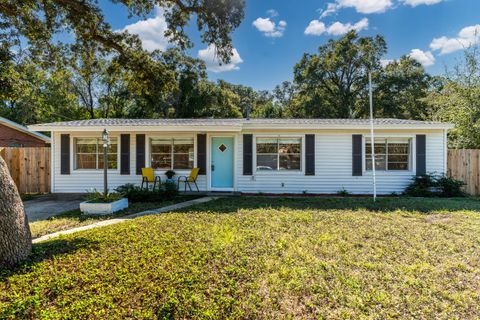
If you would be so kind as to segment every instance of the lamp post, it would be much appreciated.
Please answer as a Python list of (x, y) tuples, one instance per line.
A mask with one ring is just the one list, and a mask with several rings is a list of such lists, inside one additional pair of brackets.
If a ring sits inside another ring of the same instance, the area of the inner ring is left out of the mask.
[(109, 143), (109, 132), (105, 129), (104, 129), (102, 134), (103, 146), (103, 150), (104, 178), (104, 196), (107, 196), (108, 192), (108, 184), (107, 177), (108, 167), (107, 150)]

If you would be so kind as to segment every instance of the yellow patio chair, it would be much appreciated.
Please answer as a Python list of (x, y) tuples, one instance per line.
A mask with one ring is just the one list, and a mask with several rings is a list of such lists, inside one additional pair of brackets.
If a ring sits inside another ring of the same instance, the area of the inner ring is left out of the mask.
[(187, 184), (191, 192), (192, 190), (190, 183), (193, 183), (195, 186), (197, 190), (198, 193), (199, 191), (199, 189), (196, 181), (199, 173), (200, 168), (192, 168), (192, 169), (189, 176), (180, 176), (178, 179), (178, 189), (180, 189), (180, 182), (184, 182), (185, 184), (184, 190), (186, 193)]
[(145, 184), (147, 191), (149, 188), (149, 183), (153, 183), (153, 189), (151, 190), (155, 190), (158, 182), (158, 188), (160, 188), (161, 183), (161, 179), (159, 176), (155, 176), (154, 173), (154, 169), (152, 168), (142, 168), (142, 180), (141, 189), (143, 189)]

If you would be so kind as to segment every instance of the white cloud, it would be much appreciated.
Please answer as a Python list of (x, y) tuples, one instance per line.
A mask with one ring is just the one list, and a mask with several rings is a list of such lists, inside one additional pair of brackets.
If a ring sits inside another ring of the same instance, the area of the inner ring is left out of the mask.
[(411, 5), (409, 6), (415, 7), (419, 5), (431, 5), (439, 3), (443, 1), (444, 0), (404, 0), (404, 3), (407, 5)]
[(326, 27), (324, 23), (318, 20), (312, 20), (307, 27), (304, 32), (307, 35), (317, 35), (317, 36), (322, 34), (326, 31)]
[(233, 48), (232, 54), (230, 62), (226, 64), (222, 64), (217, 54), (217, 50), (215, 45), (211, 44), (206, 48), (198, 51), (198, 58), (204, 61), (208, 70), (217, 73), (235, 70), (239, 70), (239, 64), (243, 62), (237, 50)]
[(393, 5), (391, 0), (337, 0), (341, 7), (354, 7), (357, 12), (365, 14), (376, 13), (380, 13), (384, 12), (388, 9)]
[(353, 30), (360, 32), (360, 31), (368, 28), (369, 22), (367, 18), (364, 18), (354, 24), (348, 23), (344, 24), (338, 21), (334, 23), (327, 28), (327, 33), (333, 35), (341, 35), (345, 34), (350, 31)]
[(258, 18), (253, 22), (253, 24), (259, 31), (264, 32), (273, 32), (275, 28), (275, 23), (268, 18), (260, 18), (262, 17)]
[(345, 34), (351, 30), (356, 30), (354, 31), (360, 32), (360, 31), (368, 28), (369, 22), (367, 18), (363, 18), (355, 24), (338, 22), (338, 21), (327, 27), (322, 21), (318, 20), (312, 20), (307, 27), (304, 32), (305, 34), (310, 35), (320, 35), (325, 33), (336, 36)]
[(128, 31), (129, 33), (138, 35), (142, 42), (143, 48), (148, 51), (160, 50), (164, 50), (170, 45), (169, 40), (164, 34), (167, 29), (167, 24), (164, 17), (164, 9), (157, 6), (156, 10), (156, 14), (154, 18), (150, 18), (143, 20), (137, 22), (126, 26), (120, 31)]
[(394, 62), (396, 60), (390, 59), (382, 59), (381, 58), (380, 63), (382, 67), (385, 67), (389, 64)]
[(459, 32), (457, 37), (453, 38), (449, 38), (444, 36), (439, 38), (434, 38), (430, 44), (430, 48), (435, 51), (439, 50), (442, 55), (450, 53), (467, 48), (480, 42), (480, 24), (469, 26), (464, 28)]
[(340, 9), (337, 3), (327, 3), (327, 9), (326, 9), (322, 11), (321, 10), (321, 14), (320, 18), (323, 18), (328, 16), (334, 13), (339, 9)]
[(268, 11), (267, 9), (267, 14), (271, 17), (275, 17), (279, 15), (277, 11), (274, 9), (269, 9)]
[(410, 53), (409, 52), (409, 57), (417, 61), (425, 67), (432, 65), (435, 63), (435, 59), (433, 55), (430, 51), (423, 51), (419, 49), (412, 49)]
[(365, 14), (378, 13), (382, 13), (389, 9), (393, 6), (392, 0), (337, 0), (334, 2), (327, 4), (327, 9), (322, 12), (321, 17), (322, 18), (332, 14), (343, 8), (354, 8), (357, 12)]
[(269, 18), (262, 18), (260, 17), (255, 20), (252, 23), (255, 28), (261, 32), (267, 37), (271, 37), (273, 38), (278, 37), (282, 37), (286, 27), (287, 23), (283, 20), (279, 21), (278, 25), (273, 21)]
[(414, 7), (421, 5), (430, 5), (437, 4), (446, 0), (398, 0), (398, 2), (394, 0), (336, 0), (333, 2), (327, 3), (327, 8), (321, 12), (320, 19), (335, 13), (341, 9), (346, 8), (353, 8), (359, 13), (365, 14), (382, 13), (386, 11), (395, 7), (397, 3), (402, 3), (409, 6)]

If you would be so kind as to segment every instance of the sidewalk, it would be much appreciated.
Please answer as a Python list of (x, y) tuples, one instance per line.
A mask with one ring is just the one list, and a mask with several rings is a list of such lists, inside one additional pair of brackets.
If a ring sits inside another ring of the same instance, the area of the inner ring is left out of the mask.
[(24, 202), (25, 211), (28, 217), (29, 222), (31, 222), (48, 219), (48, 218), (62, 213), (68, 211), (78, 209), (80, 202), (84, 201), (84, 195), (79, 195), (73, 194), (71, 195), (42, 195), (30, 200)]

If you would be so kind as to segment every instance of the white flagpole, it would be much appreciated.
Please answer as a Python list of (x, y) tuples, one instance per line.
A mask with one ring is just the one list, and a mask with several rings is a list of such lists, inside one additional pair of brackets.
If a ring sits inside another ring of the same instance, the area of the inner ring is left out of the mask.
[(373, 198), (375, 202), (376, 200), (377, 195), (376, 184), (376, 169), (375, 167), (376, 163), (375, 159), (374, 140), (374, 132), (373, 111), (373, 97), (372, 86), (371, 71), (368, 72), (369, 88), (369, 93), (370, 115), (370, 126), (371, 148), (372, 167), (373, 185)]

